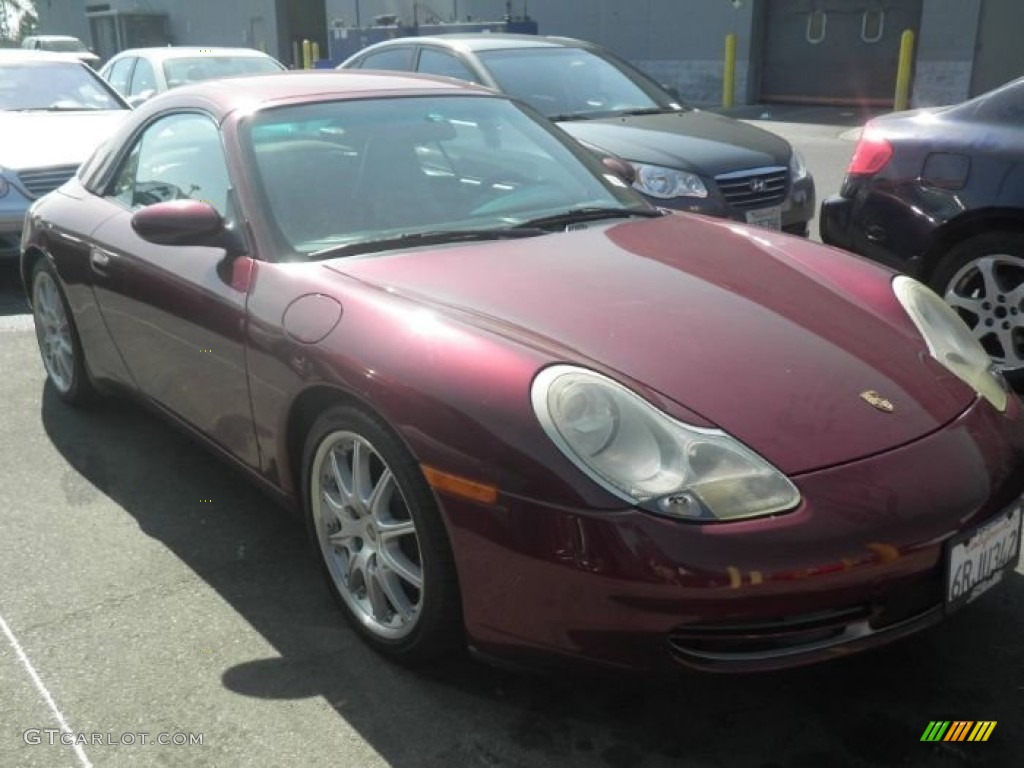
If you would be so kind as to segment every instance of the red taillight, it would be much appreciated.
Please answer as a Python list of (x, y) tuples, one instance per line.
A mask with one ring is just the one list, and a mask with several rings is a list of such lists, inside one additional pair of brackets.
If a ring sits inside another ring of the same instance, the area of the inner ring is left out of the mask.
[(861, 136), (849, 165), (847, 172), (852, 175), (874, 175), (883, 169), (891, 159), (893, 152), (891, 144), (883, 137), (869, 128), (866, 128)]

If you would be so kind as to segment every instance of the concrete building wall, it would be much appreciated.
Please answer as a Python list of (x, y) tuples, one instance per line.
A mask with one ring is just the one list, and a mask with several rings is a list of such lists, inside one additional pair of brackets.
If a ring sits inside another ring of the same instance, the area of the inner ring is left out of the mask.
[(982, 0), (925, 0), (922, 10), (921, 30), (918, 39), (912, 97), (913, 105), (919, 107), (950, 104), (964, 100), (969, 96), (979, 23), (979, 14)]

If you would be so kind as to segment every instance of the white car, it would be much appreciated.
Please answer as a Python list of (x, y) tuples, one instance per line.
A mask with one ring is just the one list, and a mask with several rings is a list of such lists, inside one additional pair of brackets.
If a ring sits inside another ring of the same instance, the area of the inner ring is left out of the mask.
[(179, 86), (211, 79), (250, 74), (262, 74), (285, 70), (284, 65), (265, 53), (254, 49), (244, 48), (155, 47), (125, 50), (110, 59), (99, 73), (135, 107), (157, 94)]
[(35, 35), (24, 38), (21, 45), (23, 49), (27, 49), (65, 54), (95, 68), (100, 62), (100, 58), (83, 43), (79, 38), (66, 35)]
[(80, 164), (111, 134), (131, 110), (124, 100), (88, 66), (60, 54), (14, 49), (0, 51), (0, 261), (18, 257), (24, 215), (34, 200), (56, 189), (73, 176)]

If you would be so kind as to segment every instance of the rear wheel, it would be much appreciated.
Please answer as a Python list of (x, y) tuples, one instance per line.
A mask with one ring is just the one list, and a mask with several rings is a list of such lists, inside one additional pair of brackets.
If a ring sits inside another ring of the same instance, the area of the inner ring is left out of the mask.
[(32, 274), (32, 307), (37, 340), (48, 379), (61, 399), (73, 405), (80, 405), (90, 400), (94, 393), (86, 372), (83, 352), (75, 324), (55, 270), (46, 258), (40, 258), (35, 265)]
[(350, 406), (337, 406), (320, 415), (307, 438), (304, 459), (305, 502), (308, 524), (329, 584), (354, 626), (371, 645), (390, 656), (413, 662), (429, 659), (457, 646), (462, 640), (462, 621), (455, 570), (444, 526), (431, 491), (414, 459), (386, 426), (363, 410)]
[(930, 284), (961, 316), (1001, 370), (1016, 373), (1024, 372), (1024, 234), (1004, 232), (993, 232), (973, 237), (958, 244), (947, 253), (932, 277)]

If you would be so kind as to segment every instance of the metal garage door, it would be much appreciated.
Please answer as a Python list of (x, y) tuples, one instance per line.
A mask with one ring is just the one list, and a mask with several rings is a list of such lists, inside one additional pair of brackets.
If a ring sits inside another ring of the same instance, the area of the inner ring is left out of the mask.
[(762, 101), (834, 104), (864, 104), (892, 107), (901, 33), (906, 29), (919, 30), (922, 0), (772, 0), (767, 6), (764, 28), (764, 50), (760, 92)]

